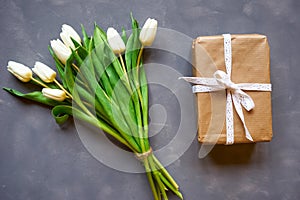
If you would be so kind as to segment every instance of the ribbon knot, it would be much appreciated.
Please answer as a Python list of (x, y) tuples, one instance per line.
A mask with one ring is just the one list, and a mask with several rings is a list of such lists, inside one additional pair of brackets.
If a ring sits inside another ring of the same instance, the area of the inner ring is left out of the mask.
[(228, 74), (227, 75), (224, 71), (218, 70), (213, 74), (215, 75), (213, 75), (219, 85), (225, 89), (228, 89), (232, 91), (235, 91), (239, 89), (237, 85), (231, 81), (231, 80)]
[(233, 112), (233, 105), (239, 117), (243, 124), (245, 132), (245, 135), (248, 140), (253, 141), (250, 133), (246, 125), (242, 108), (243, 106), (248, 112), (255, 107), (254, 102), (250, 96), (242, 90), (263, 91), (271, 91), (271, 84), (257, 83), (235, 83), (231, 81), (232, 56), (231, 49), (231, 34), (223, 34), (224, 40), (224, 50), (225, 64), (227, 73), (223, 72), (225, 71), (218, 70), (213, 74), (213, 78), (189, 77), (180, 77), (187, 81), (198, 85), (193, 85), (193, 93), (202, 92), (211, 92), (223, 90), (226, 90), (226, 144), (233, 144), (234, 142)]
[(236, 84), (233, 82), (231, 80), (228, 74), (227, 75), (224, 71), (218, 70), (213, 75), (219, 85), (224, 89), (226, 89), (230, 91), (233, 98), (237, 98), (236, 101), (237, 102), (240, 104), (248, 111), (252, 110), (255, 106), (253, 99), (247, 94), (241, 90), (244, 88), (239, 85), (241, 84)]

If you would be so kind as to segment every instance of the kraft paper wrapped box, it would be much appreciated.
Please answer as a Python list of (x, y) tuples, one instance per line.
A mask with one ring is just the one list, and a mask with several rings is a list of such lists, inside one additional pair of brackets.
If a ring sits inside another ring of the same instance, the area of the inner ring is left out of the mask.
[[(266, 36), (257, 34), (242, 34), (238, 35), (231, 35), (232, 59), (231, 81), (234, 83), (270, 83), (270, 57), (268, 41)], [(198, 113), (198, 138), (199, 142), (223, 144), (226, 144), (226, 90), (218, 92), (213, 92), (197, 93)], [(194, 68), (193, 72), (195, 77), (213, 77), (214, 71), (219, 70), (226, 72), (224, 53), (224, 37), (221, 35), (217, 36), (206, 36), (195, 39), (193, 43), (193, 60)], [(253, 100), (256, 106), (250, 111), (246, 111), (243, 107), (243, 112), (246, 125), (253, 139), (253, 142), (266, 142), (272, 140), (272, 124), (271, 101), (271, 91), (245, 91)], [(242, 122), (233, 106), (234, 143), (253, 143), (249, 140), (245, 137), (245, 131)]]

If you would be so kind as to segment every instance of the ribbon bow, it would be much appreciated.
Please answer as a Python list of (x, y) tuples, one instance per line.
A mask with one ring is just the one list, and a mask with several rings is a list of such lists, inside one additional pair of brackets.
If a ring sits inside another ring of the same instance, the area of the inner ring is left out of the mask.
[(243, 124), (245, 132), (246, 137), (248, 140), (253, 141), (253, 139), (246, 125), (243, 113), (242, 106), (248, 111), (252, 110), (255, 106), (254, 102), (250, 96), (242, 90), (255, 91), (271, 91), (271, 84), (251, 83), (235, 83), (230, 80), (232, 64), (231, 41), (231, 34), (223, 34), (224, 40), (224, 52), (226, 69), (227, 73), (223, 72), (225, 71), (218, 70), (213, 74), (213, 78), (189, 77), (180, 77), (187, 81), (195, 84), (192, 89), (193, 93), (204, 92), (211, 92), (215, 91), (226, 90), (226, 144), (233, 144), (234, 142), (233, 112), (233, 104), (237, 113)]

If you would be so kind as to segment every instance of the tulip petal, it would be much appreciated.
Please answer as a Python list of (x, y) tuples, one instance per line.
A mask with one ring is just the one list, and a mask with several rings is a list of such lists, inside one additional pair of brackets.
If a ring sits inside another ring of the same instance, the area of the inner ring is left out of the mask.
[(57, 39), (58, 40), (54, 40), (50, 41), (50, 44), (55, 54), (62, 63), (65, 64), (67, 60), (71, 55), (72, 54), (71, 49), (66, 46), (61, 40)]
[(77, 32), (69, 25), (65, 24), (64, 24), (62, 26), (62, 32), (66, 33), (66, 34), (69, 38), (73, 38), (75, 40), (79, 43), (81, 43), (81, 39)]
[(109, 27), (107, 31), (107, 39), (109, 44), (111, 48), (115, 54), (119, 54), (125, 51), (125, 46), (124, 42), (119, 34), (114, 28), (110, 27)]
[(34, 68), (32, 68), (32, 71), (42, 80), (47, 83), (53, 82), (56, 77), (56, 72), (46, 65), (42, 63), (37, 61), (34, 66)]
[(48, 88), (44, 88), (42, 89), (42, 93), (45, 97), (58, 101), (64, 101), (66, 98), (66, 94), (63, 90), (57, 89)]
[(75, 47), (71, 39), (65, 32), (61, 32), (60, 35), (60, 37), (64, 44), (68, 47), (72, 48), (74, 51)]
[(32, 72), (30, 68), (20, 63), (18, 63), (14, 61), (9, 61), (7, 66), (7, 70), (11, 73), (17, 78), (23, 82), (29, 82), (31, 80), (32, 76)]
[(145, 46), (151, 46), (155, 38), (157, 30), (157, 20), (149, 18), (148, 18), (145, 23), (140, 33), (140, 34), (139, 38), (141, 43)]

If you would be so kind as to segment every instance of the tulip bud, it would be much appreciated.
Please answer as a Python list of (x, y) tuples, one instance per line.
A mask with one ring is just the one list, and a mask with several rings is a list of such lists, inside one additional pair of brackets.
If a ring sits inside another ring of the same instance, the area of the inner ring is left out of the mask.
[(80, 44), (81, 43), (81, 39), (80, 37), (74, 29), (70, 26), (66, 24), (63, 24), (62, 27), (62, 33), (61, 31), (60, 36), (62, 40), (66, 46), (72, 48), (74, 50), (75, 48), (75, 44), (74, 46), (72, 39), (71, 41), (71, 37), (73, 39)]
[(58, 39), (56, 40), (54, 40), (50, 41), (50, 44), (55, 54), (61, 62), (65, 64), (68, 58), (71, 56), (72, 52), (69, 47), (65, 46), (65, 44)]
[(44, 88), (42, 89), (42, 93), (45, 97), (58, 101), (64, 101), (66, 98), (66, 94), (63, 90), (57, 89), (48, 88)]
[(124, 42), (117, 31), (113, 28), (111, 27), (107, 29), (107, 39), (109, 44), (111, 48), (115, 54), (120, 54), (125, 51), (125, 46)]
[(155, 38), (157, 30), (157, 20), (149, 18), (148, 18), (145, 23), (140, 33), (139, 39), (143, 46), (151, 46)]
[(31, 80), (32, 76), (32, 72), (30, 68), (20, 63), (15, 62), (13, 61), (9, 61), (8, 63), (7, 70), (13, 74), (16, 77), (23, 82), (29, 82)]
[(34, 68), (32, 68), (32, 71), (42, 80), (46, 83), (50, 83), (53, 82), (56, 77), (56, 72), (52, 69), (46, 65), (40, 62), (36, 62), (34, 66)]

